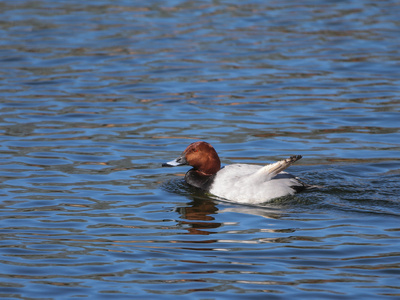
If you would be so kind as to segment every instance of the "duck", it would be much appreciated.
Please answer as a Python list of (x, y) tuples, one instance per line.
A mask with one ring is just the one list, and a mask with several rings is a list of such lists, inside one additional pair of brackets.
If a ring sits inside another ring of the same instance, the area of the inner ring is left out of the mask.
[(173, 167), (187, 165), (192, 167), (185, 175), (185, 181), (190, 185), (203, 190), (221, 199), (242, 204), (261, 204), (280, 197), (291, 195), (314, 188), (314, 186), (301, 182), (298, 177), (283, 171), (288, 167), (303, 157), (300, 155), (295, 155), (271, 164), (263, 165), (241, 164), (242, 163), (227, 165), (221, 168), (221, 161), (214, 147), (205, 141), (198, 141), (190, 144), (176, 159), (162, 164), (163, 167)]

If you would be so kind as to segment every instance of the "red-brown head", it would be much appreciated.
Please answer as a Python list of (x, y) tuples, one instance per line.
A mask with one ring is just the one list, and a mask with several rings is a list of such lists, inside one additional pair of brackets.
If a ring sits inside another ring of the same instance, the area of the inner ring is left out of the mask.
[(173, 161), (163, 164), (163, 166), (170, 166), (189, 165), (200, 172), (207, 175), (211, 175), (217, 173), (221, 169), (221, 165), (219, 157), (217, 153), (213, 147), (208, 143), (201, 141), (195, 142), (189, 145), (182, 154), (178, 158)]

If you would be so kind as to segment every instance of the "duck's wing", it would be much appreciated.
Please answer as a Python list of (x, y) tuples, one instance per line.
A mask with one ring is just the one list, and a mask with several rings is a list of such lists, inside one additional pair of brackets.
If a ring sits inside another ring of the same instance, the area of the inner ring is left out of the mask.
[(298, 160), (302, 158), (302, 156), (300, 155), (296, 155), (283, 160), (281, 160), (275, 163), (267, 165), (263, 167), (257, 171), (257, 175), (261, 175), (267, 180), (274, 178), (275, 176), (287, 168), (292, 164)]

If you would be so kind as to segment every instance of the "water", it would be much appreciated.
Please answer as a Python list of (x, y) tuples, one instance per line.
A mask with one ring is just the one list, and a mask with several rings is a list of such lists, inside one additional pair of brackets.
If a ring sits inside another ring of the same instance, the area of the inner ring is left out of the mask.
[[(397, 1), (245, 1), (21, 1), (0, 2), (0, 150), (1, 202), (0, 293), (1, 299), (66, 299), (79, 298), (102, 299), (172, 299), (178, 295), (193, 299), (398, 299), (400, 295), (400, 185), (400, 144), (399, 7)], [(246, 206), (220, 201), (184, 184), (183, 177), (188, 168), (161, 168), (161, 163), (174, 159), (191, 141), (206, 140), (216, 148), (224, 165), (238, 162), (264, 164), (296, 154), (304, 157), (288, 170), (308, 182), (324, 186), (321, 190), (276, 200), (261, 206)]]

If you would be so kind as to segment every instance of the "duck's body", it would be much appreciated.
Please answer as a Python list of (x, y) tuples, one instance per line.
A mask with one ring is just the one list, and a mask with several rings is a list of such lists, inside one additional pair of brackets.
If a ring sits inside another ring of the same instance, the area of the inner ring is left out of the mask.
[(293, 194), (312, 187), (302, 182), (292, 175), (282, 171), (301, 158), (301, 156), (294, 156), (265, 166), (244, 164), (234, 164), (226, 166), (221, 169), (221, 165), (218, 155), (213, 147), (209, 144), (205, 142), (196, 142), (189, 145), (183, 153), (177, 159), (162, 165), (167, 166), (190, 165), (194, 167), (186, 173), (185, 178), (186, 182), (191, 185), (202, 189), (214, 195), (227, 200), (245, 204), (257, 204), (270, 201), (275, 198)]

